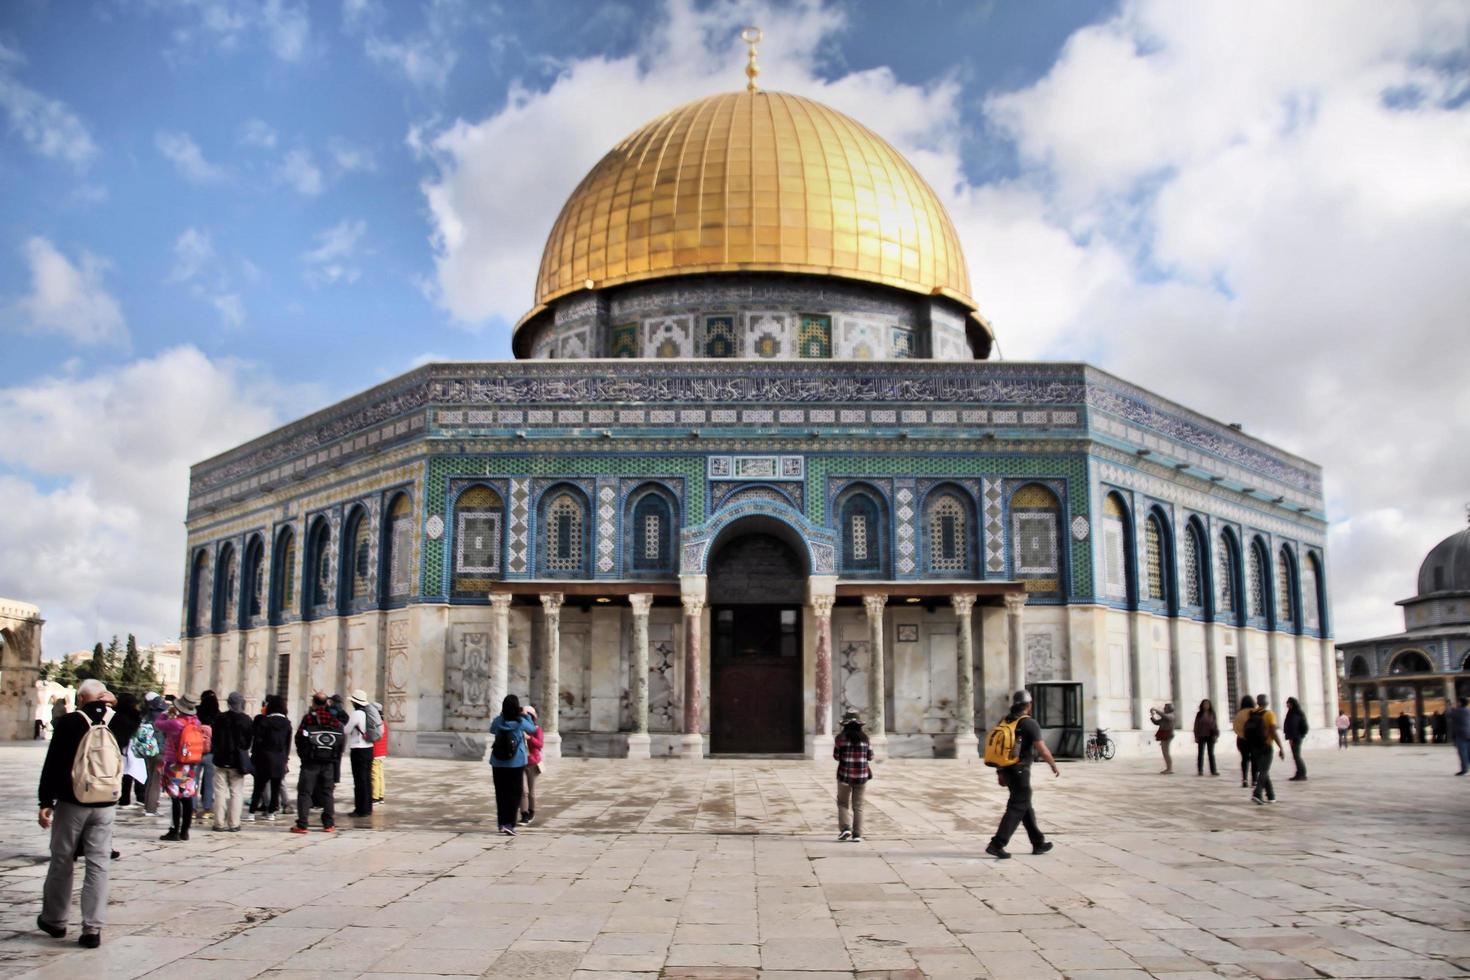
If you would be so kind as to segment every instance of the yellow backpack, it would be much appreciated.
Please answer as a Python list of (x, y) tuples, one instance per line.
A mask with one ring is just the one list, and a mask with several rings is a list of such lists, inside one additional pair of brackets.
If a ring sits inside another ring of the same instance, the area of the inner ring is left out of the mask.
[(985, 765), (997, 768), (1005, 768), (1016, 764), (1020, 761), (1017, 746), (1016, 731), (1019, 719), (1005, 718), (992, 727), (986, 737), (983, 756)]

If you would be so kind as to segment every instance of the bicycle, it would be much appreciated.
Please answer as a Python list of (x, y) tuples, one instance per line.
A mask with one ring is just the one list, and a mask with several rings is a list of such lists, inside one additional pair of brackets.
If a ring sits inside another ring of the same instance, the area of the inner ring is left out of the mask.
[(1088, 737), (1084, 750), (1084, 757), (1091, 761), (1110, 760), (1114, 757), (1116, 750), (1116, 743), (1108, 736), (1106, 728), (1099, 728)]

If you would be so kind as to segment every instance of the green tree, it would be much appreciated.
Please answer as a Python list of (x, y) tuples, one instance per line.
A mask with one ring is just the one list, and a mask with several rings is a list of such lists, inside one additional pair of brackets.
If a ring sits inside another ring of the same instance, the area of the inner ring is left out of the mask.
[(77, 683), (76, 666), (68, 659), (45, 661), (40, 668), (39, 676), (42, 681), (53, 681), (63, 687), (75, 687)]
[(95, 644), (92, 657), (89, 661), (78, 667), (75, 673), (78, 680), (91, 679), (97, 679), (106, 682), (108, 677), (106, 666), (106, 656), (103, 645), (100, 641)]
[(111, 686), (116, 682), (120, 674), (122, 655), (122, 650), (118, 636), (114, 633), (104, 652), (104, 668), (105, 672), (102, 679)]
[(117, 678), (118, 686), (125, 691), (136, 692), (142, 681), (143, 666), (134, 634), (129, 632), (126, 643), (126, 649)]

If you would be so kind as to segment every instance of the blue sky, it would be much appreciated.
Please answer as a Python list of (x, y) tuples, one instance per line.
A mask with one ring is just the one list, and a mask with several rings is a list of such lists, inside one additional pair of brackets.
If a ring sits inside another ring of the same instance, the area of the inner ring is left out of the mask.
[(677, 103), (743, 84), (740, 26), (762, 25), (762, 84), (819, 99), (859, 119), (907, 154), (946, 202), (968, 256), (976, 297), (1010, 358), (1086, 359), (1325, 465), (1331, 518), (1330, 582), (1341, 635), (1390, 631), (1423, 552), (1461, 524), (1470, 488), (1470, 391), (1462, 382), (1470, 348), (1463, 311), (1470, 306), (1470, 5), (1453, 2), (1303, 4), (1120, 2), (701, 2), (595, 3), (344, 0), (15, 0), (0, 6), (0, 488), (0, 593), (42, 605), (51, 655), (117, 630), (156, 640), (177, 634), (187, 465), (432, 358), (505, 358), (509, 324), (528, 308), (543, 238), (574, 184), (618, 138)]

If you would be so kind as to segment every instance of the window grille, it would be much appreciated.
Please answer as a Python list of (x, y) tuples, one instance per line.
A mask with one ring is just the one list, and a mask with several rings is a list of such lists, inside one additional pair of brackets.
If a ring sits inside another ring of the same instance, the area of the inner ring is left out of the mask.
[(367, 523), (365, 518), (360, 517), (354, 525), (353, 534), (353, 541), (350, 551), (352, 565), (351, 598), (355, 600), (370, 597), (371, 565)]
[(1147, 592), (1149, 600), (1160, 601), (1165, 599), (1162, 533), (1158, 520), (1151, 515), (1145, 523), (1145, 542), (1147, 577)]
[(1279, 622), (1289, 624), (1294, 622), (1294, 614), (1291, 590), (1291, 582), (1289, 558), (1284, 548), (1278, 555), (1277, 580), (1277, 617)]
[(563, 494), (553, 501), (547, 511), (547, 551), (546, 568), (556, 571), (579, 571), (582, 566), (583, 538), (583, 517), (581, 508), (576, 500), (568, 494)]
[(314, 565), (314, 587), (313, 602), (318, 605), (327, 604), (331, 599), (331, 592), (330, 530), (323, 524), (316, 537), (313, 557)]
[(968, 566), (966, 517), (964, 505), (952, 495), (945, 495), (935, 502), (930, 509), (930, 568), (935, 571), (965, 571)]
[(1234, 568), (1234, 555), (1230, 540), (1226, 535), (1221, 534), (1218, 543), (1216, 585), (1218, 611), (1233, 613), (1237, 610)]
[(1253, 545), (1250, 549), (1248, 559), (1249, 608), (1251, 617), (1264, 618), (1266, 614), (1266, 594), (1264, 574), (1264, 566), (1259, 547)]
[(852, 515), (850, 536), (852, 557), (856, 561), (865, 561), (868, 556), (868, 536), (869, 532), (866, 515), (860, 513)]
[(1200, 557), (1200, 543), (1197, 533), (1191, 525), (1184, 540), (1185, 604), (1191, 606), (1198, 607), (1203, 605)]
[(634, 569), (641, 571), (671, 571), (673, 564), (672, 544), (673, 526), (672, 512), (667, 501), (657, 493), (652, 492), (642, 495), (636, 502), (633, 512), (633, 533), (631, 539)]
[(1320, 613), (1318, 592), (1319, 586), (1315, 562), (1309, 557), (1302, 564), (1301, 590), (1303, 607), (1303, 624), (1306, 628), (1315, 630), (1320, 628)]
[(1013, 538), (1016, 551), (1015, 572), (1019, 575), (1055, 575), (1058, 571), (1057, 521), (1055, 512), (1034, 511), (1030, 512), (1013, 512)]

